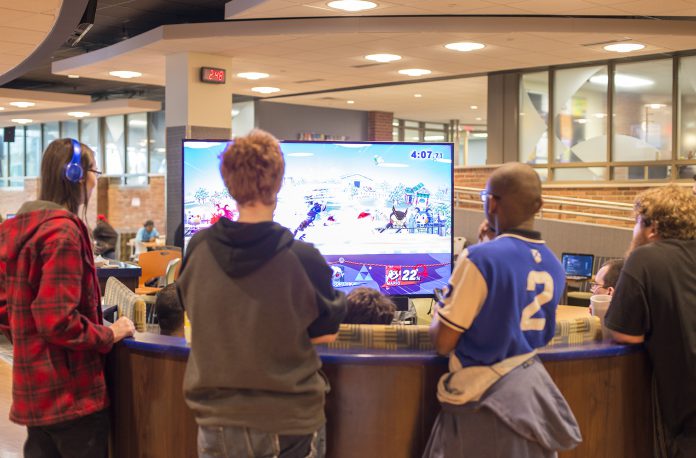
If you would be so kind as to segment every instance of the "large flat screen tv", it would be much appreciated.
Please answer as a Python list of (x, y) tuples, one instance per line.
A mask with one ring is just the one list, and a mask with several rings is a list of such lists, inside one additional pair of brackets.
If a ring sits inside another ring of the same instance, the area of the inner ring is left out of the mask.
[[(372, 287), (388, 295), (431, 297), (435, 288), (444, 288), (451, 273), (452, 247), (452, 190), (453, 184), (452, 143), (399, 143), (293, 142), (281, 142), (286, 165), (285, 174), (274, 219), (294, 233), (295, 238), (314, 244), (332, 268), (334, 287), (347, 292), (358, 286)], [(227, 141), (183, 140), (183, 206), (184, 246), (197, 231), (210, 225), (223, 216), (234, 221), (238, 216), (236, 205), (223, 183), (219, 172), (220, 156), (227, 146)]]

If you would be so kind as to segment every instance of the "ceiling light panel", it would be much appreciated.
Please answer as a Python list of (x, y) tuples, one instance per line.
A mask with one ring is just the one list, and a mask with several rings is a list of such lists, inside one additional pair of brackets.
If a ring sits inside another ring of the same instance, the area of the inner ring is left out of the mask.
[(400, 60), (402, 57), (398, 55), (392, 54), (388, 54), (385, 53), (381, 54), (376, 54), (366, 55), (364, 59), (368, 60), (382, 63), (386, 63)]
[(281, 91), (279, 90), (281, 89), (274, 87), (252, 87), (251, 91), (260, 93), (265, 94), (269, 94), (273, 93)]
[(239, 73), (235, 76), (242, 78), (250, 80), (256, 80), (265, 78), (269, 77), (269, 74), (261, 72), (241, 72), (243, 73)]
[(456, 51), (463, 52), (468, 52), (482, 49), (486, 46), (484, 44), (476, 42), (456, 42), (450, 43), (445, 45), (445, 48)]
[(423, 76), (426, 75), (430, 74), (433, 72), (431, 70), (415, 68), (410, 68), (412, 69), (403, 69), (398, 71), (399, 74), (415, 77)]
[(23, 101), (13, 101), (15, 102), (10, 102), (9, 105), (20, 108), (27, 108), (32, 107), (36, 105), (37, 104), (33, 102)]
[(111, 71), (110, 70), (109, 75), (124, 79), (128, 79), (140, 77), (142, 76), (142, 73), (134, 71), (124, 70), (119, 70), (117, 71)]
[(348, 12), (358, 12), (373, 9), (377, 7), (377, 3), (371, 1), (359, 0), (337, 0), (335, 1), (331, 1), (327, 3), (327, 6), (333, 9), (336, 9)]
[(625, 53), (632, 52), (644, 49), (645, 45), (638, 43), (633, 42), (631, 43), (616, 43), (607, 45), (603, 47), (604, 50), (614, 52), (621, 53)]

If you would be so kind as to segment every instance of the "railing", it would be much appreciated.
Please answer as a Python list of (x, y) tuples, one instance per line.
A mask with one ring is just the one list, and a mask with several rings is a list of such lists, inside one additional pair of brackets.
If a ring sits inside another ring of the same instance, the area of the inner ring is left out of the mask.
[[(633, 208), (632, 204), (624, 203), (550, 195), (543, 195), (544, 207), (536, 217), (547, 218), (551, 215), (558, 215), (553, 219), (563, 219), (563, 216), (576, 217), (599, 220), (600, 221), (585, 221), (592, 223), (600, 224), (602, 220), (610, 220), (618, 222), (630, 223), (634, 222)], [(454, 190), (454, 196), (455, 208), (467, 208), (482, 209), (483, 204), (480, 198), (480, 188), (457, 186)], [(607, 212), (620, 213), (613, 214)], [(624, 226), (629, 224), (620, 224)]]

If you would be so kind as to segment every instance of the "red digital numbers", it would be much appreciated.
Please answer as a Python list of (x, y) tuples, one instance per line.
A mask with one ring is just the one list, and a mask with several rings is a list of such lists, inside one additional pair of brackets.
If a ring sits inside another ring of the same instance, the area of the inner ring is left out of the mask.
[(224, 84), (226, 79), (226, 73), (225, 69), (210, 68), (206, 67), (201, 67), (201, 82), (220, 84)]

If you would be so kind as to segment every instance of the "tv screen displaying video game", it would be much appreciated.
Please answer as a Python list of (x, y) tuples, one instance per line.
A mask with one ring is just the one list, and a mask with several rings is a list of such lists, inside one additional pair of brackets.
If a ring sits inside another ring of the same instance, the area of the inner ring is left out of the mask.
[[(375, 288), (385, 294), (416, 297), (432, 296), (434, 288), (446, 287), (451, 271), (452, 247), (452, 185), (453, 181), (452, 144), (313, 142), (282, 142), (281, 147), (286, 163), (284, 180), (278, 198), (274, 219), (294, 233), (296, 239), (312, 243), (322, 254), (332, 269), (334, 287), (346, 292), (360, 286)], [(227, 141), (185, 140), (183, 144), (183, 194), (184, 244), (199, 230), (209, 226), (222, 217), (234, 220), (238, 218), (237, 206), (224, 185), (219, 170), (220, 156), (227, 146)]]

